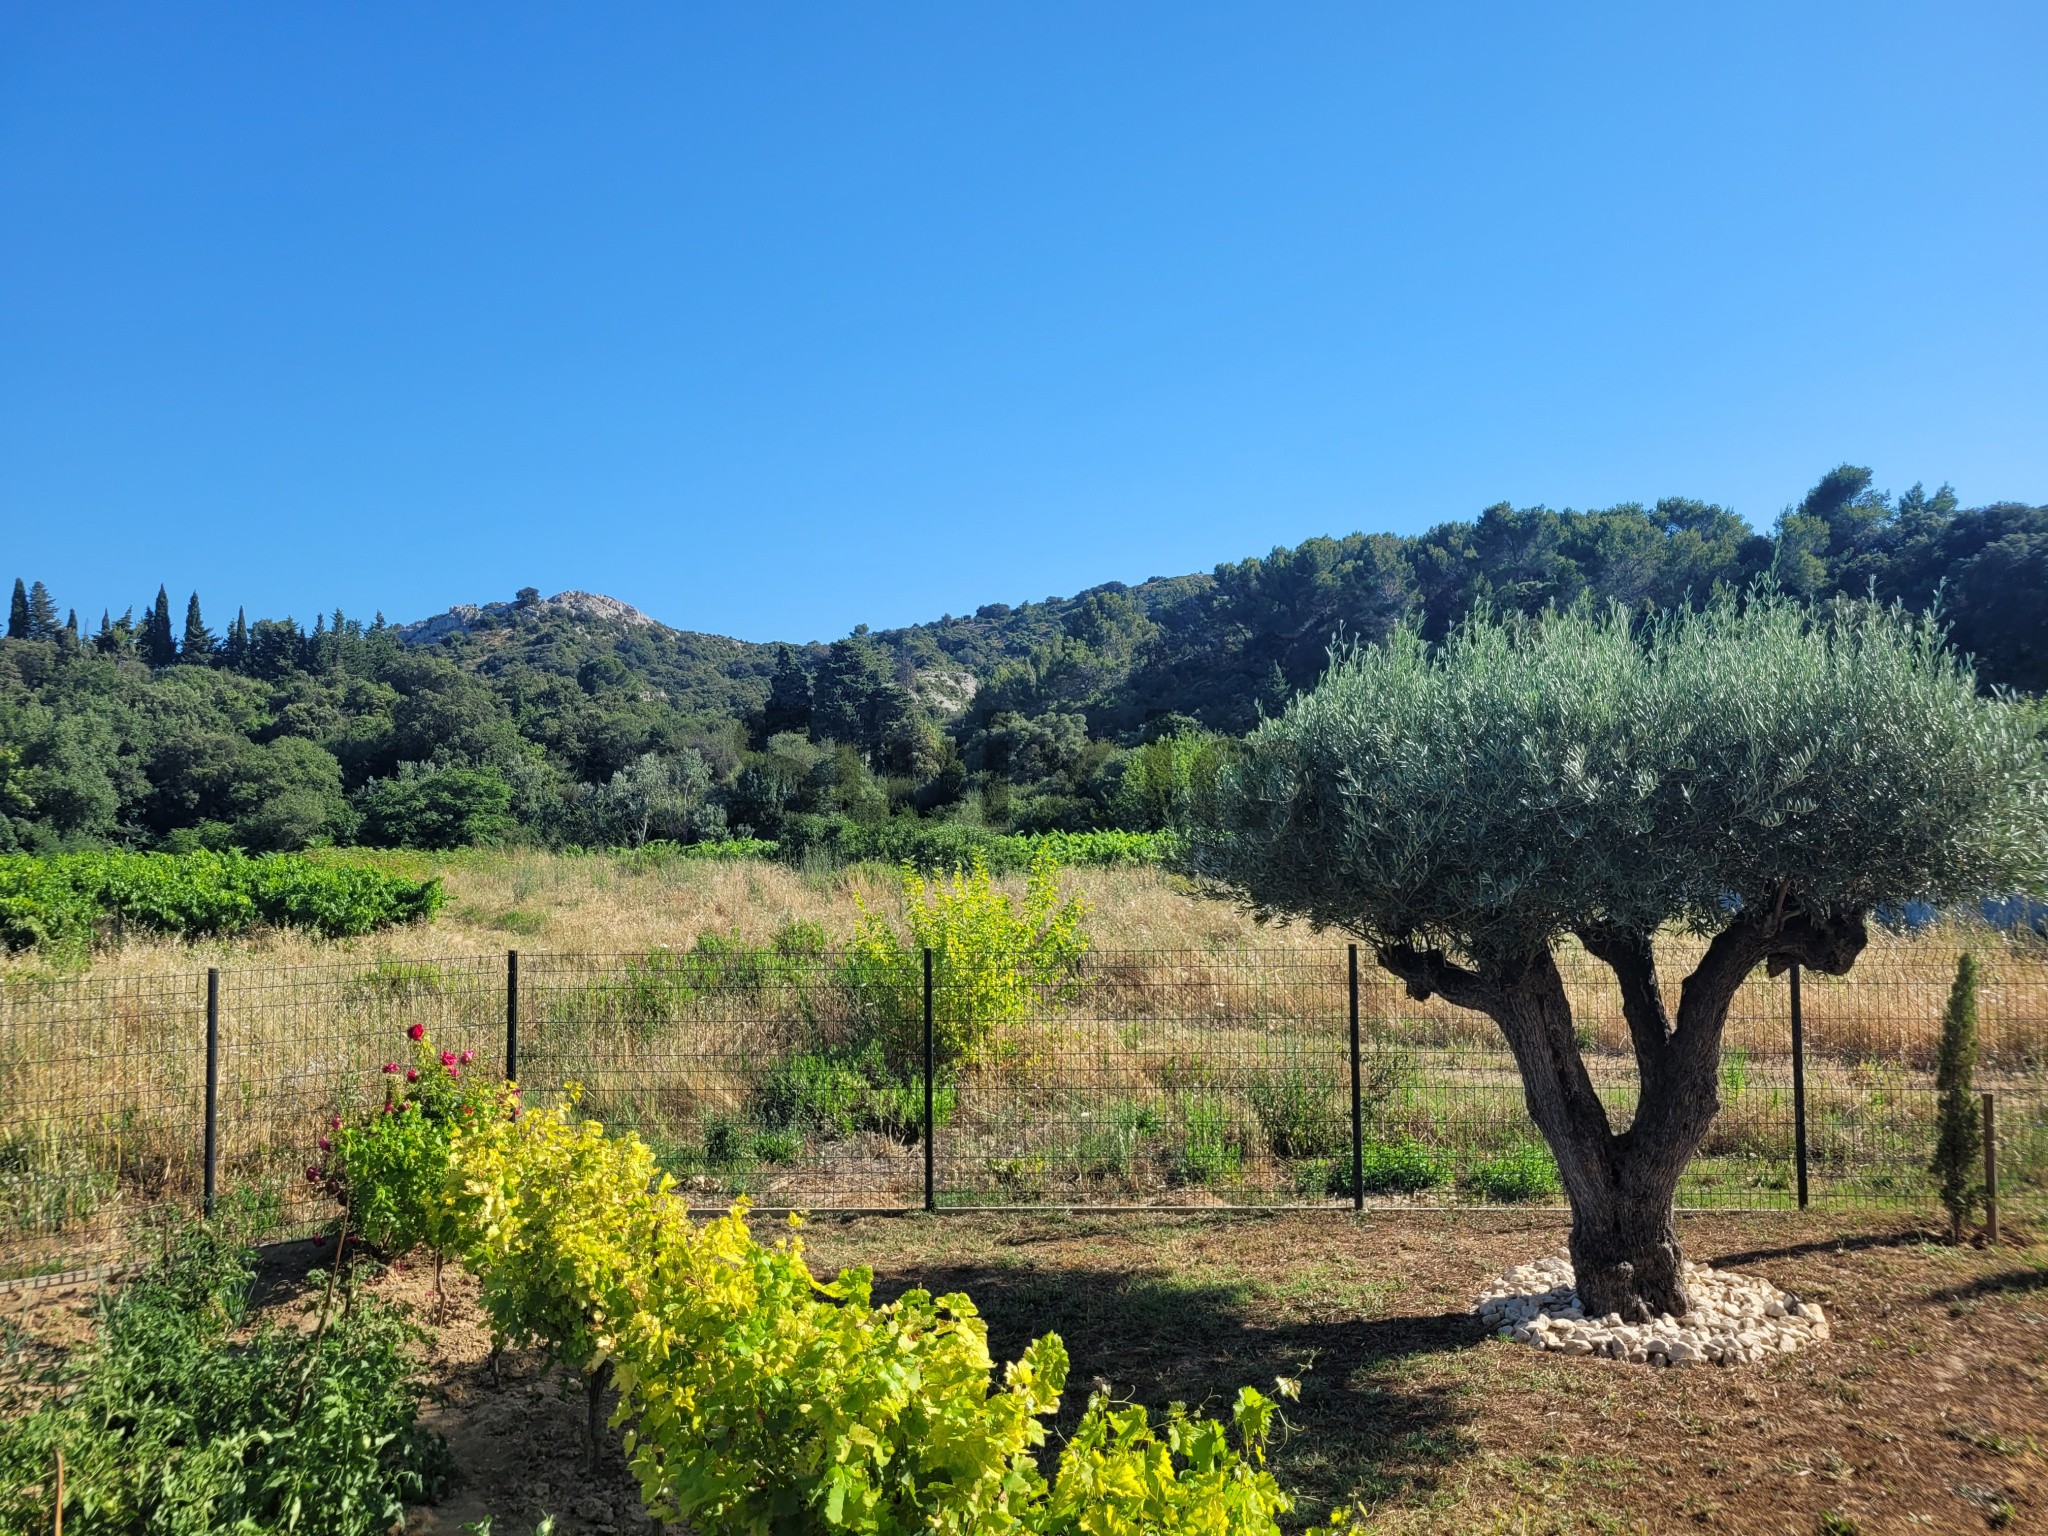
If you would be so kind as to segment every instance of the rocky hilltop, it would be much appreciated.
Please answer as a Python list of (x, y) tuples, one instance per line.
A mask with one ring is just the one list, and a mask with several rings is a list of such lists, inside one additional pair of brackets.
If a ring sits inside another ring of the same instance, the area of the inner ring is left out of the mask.
[(526, 616), (535, 619), (558, 618), (615, 623), (631, 627), (668, 628), (628, 603), (606, 595), (571, 589), (547, 598), (482, 604), (456, 604), (443, 613), (396, 627), (401, 640), (410, 645), (436, 644), (451, 634), (467, 634), (478, 629), (497, 629)]

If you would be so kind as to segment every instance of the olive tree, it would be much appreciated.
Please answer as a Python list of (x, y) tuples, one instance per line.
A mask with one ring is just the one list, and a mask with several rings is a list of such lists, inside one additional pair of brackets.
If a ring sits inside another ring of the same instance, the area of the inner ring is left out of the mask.
[[(1758, 965), (1847, 973), (1864, 947), (1871, 914), (1912, 901), (1951, 902), (2042, 887), (2048, 851), (2048, 769), (2039, 732), (2018, 706), (1984, 696), (1933, 625), (1865, 602), (1811, 608), (1762, 591), (1649, 623), (1584, 608), (1523, 620), (1477, 615), (1435, 648), (1406, 631), (1375, 647), (1337, 653), (1322, 683), (1256, 730), (1221, 782), (1189, 849), (1197, 871), (1265, 917), (1296, 917), (1358, 935), (1416, 999), (1438, 996), (1491, 1017), (1514, 1054), (1530, 1114), (1555, 1155), (1572, 1210), (1571, 1253), (1587, 1312), (1640, 1320), (1689, 1310), (1672, 1213), (1676, 1187), (1716, 1113), (1720, 1041), (1732, 998)], [(1555, 953), (1573, 939), (1612, 971), (1633, 1045), (1640, 1086), (1631, 1123), (1618, 1131), (1589, 1079)], [(1653, 941), (1675, 931), (1705, 942), (1671, 1006)]]

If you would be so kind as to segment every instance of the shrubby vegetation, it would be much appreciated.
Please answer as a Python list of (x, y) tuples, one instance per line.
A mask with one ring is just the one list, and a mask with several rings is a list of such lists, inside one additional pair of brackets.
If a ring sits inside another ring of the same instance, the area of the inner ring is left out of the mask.
[(225, 1217), (218, 1224), (181, 1226), (166, 1238), (162, 1256), (102, 1305), (95, 1342), (59, 1373), (40, 1403), (0, 1403), (0, 1531), (27, 1532), (52, 1529), (60, 1451), (65, 1464), (63, 1529), (87, 1536), (136, 1536), (160, 1532), (256, 1531), (361, 1536), (390, 1529), (410, 1504), (431, 1498), (448, 1469), (445, 1448), (414, 1423), (420, 1399), (410, 1352), (418, 1331), (368, 1294), (342, 1298), (316, 1274), (317, 1326), (270, 1321), (248, 1329), (255, 1254), (238, 1237), (243, 1225)]
[(1176, 830), (1198, 815), (1242, 734), (1322, 676), (1333, 635), (1378, 642), (1405, 624), (1435, 642), (1478, 606), (1524, 614), (1587, 597), (1650, 612), (1769, 576), (1795, 597), (1875, 593), (1922, 610), (1940, 593), (1958, 648), (1975, 655), (1981, 683), (2037, 691), (2048, 684), (2048, 507), (1959, 508), (1951, 492), (1878, 495), (1867, 472), (1844, 466), (1760, 535), (1727, 510), (1681, 499), (1580, 513), (1503, 507), (1417, 535), (1320, 539), (1201, 575), (1148, 581), (873, 634), (863, 627), (830, 645), (768, 646), (675, 631), (534, 591), (408, 631), (343, 615), (234, 621), (217, 636), (192, 597), (178, 625), (168, 595), (94, 626), (62, 613), (41, 584), (18, 584), (0, 657), (0, 852), (107, 847), (273, 851), (351, 842), (432, 849), (509, 839), (551, 846), (613, 847), (772, 839), (793, 859), (808, 851), (946, 867), (980, 846), (997, 872), (1029, 862), (1000, 852), (1000, 833)]
[[(652, 1514), (707, 1529), (986, 1533), (1274, 1533), (1292, 1502), (1263, 1465), (1275, 1406), (1250, 1387), (1240, 1393), (1227, 1424), (1172, 1408), (1163, 1425), (1097, 1391), (1049, 1478), (1038, 1463), (1066, 1381), (1067, 1356), (1056, 1335), (1035, 1340), (996, 1380), (985, 1327), (968, 1297), (913, 1291), (878, 1305), (869, 1272), (857, 1268), (820, 1283), (793, 1235), (766, 1246), (749, 1233), (744, 1204), (709, 1222), (695, 1222), (644, 1144), (551, 1108), (506, 1112), (453, 1127), (438, 1189), (406, 1176), (389, 1198), (427, 1206), (400, 1224), (437, 1239), (480, 1277), (482, 1302), (500, 1346), (538, 1346), (587, 1376), (594, 1410), (607, 1383), (616, 1385), (629, 1462)], [(415, 1084), (359, 1127), (364, 1137), (388, 1136), (428, 1112), (403, 1107)], [(358, 1179), (349, 1188), (359, 1206), (378, 1198)]]
[(259, 925), (300, 928), (331, 937), (357, 936), (385, 926), (430, 918), (443, 903), (439, 879), (407, 879), (355, 864), (290, 856), (198, 851), (186, 853), (78, 853), (47, 857), (0, 855), (0, 948), (81, 949), (109, 924), (174, 935), (237, 934)]

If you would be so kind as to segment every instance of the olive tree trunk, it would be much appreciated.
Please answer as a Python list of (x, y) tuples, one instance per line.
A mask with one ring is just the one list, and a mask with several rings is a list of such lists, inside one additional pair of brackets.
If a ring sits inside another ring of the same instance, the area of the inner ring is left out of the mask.
[(1642, 1322), (1690, 1310), (1672, 1209), (1677, 1186), (1718, 1111), (1720, 1042), (1728, 1010), (1741, 984), (1759, 963), (1776, 974), (1792, 962), (1834, 974), (1846, 973), (1867, 941), (1862, 912), (1825, 918), (1783, 908), (1739, 914), (1715, 939), (1682, 985), (1675, 1017), (1663, 1001), (1649, 935), (1588, 927), (1577, 936), (1616, 976), (1636, 1058), (1640, 1090), (1633, 1122), (1615, 1132), (1585, 1068), (1562, 978), (1551, 949), (1474, 957), (1469, 965), (1455, 963), (1440, 951), (1382, 946), (1378, 958), (1418, 1000), (1436, 995), (1494, 1018), (1516, 1059), (1530, 1115), (1554, 1154), (1572, 1213), (1570, 1247), (1578, 1296), (1586, 1314)]

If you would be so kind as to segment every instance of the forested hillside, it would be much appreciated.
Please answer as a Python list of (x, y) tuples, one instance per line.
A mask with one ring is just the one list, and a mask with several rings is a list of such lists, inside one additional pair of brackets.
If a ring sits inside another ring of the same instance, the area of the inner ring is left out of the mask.
[(1866, 470), (1843, 466), (1762, 534), (1723, 508), (1681, 499), (1583, 512), (1499, 507), (1411, 538), (1372, 534), (1314, 540), (1203, 574), (1104, 585), (1079, 594), (818, 644), (764, 645), (670, 629), (607, 597), (536, 592), (402, 626), (343, 615), (231, 621), (216, 635), (196, 594), (178, 619), (164, 590), (142, 610), (83, 624), (37, 581), (17, 581), (0, 657), (0, 851), (100, 846), (289, 848), (347, 842), (434, 847), (510, 838), (590, 846), (754, 834), (802, 848), (846, 825), (917, 815), (1020, 830), (1160, 827), (1217, 746), (1317, 678), (1334, 636), (1373, 641), (1406, 620), (1437, 636), (1479, 602), (1523, 612), (1588, 596), (1655, 610), (1768, 576), (1797, 594), (1870, 593), (1923, 610), (1936, 600), (1985, 684), (2040, 693), (2048, 683), (2048, 508), (2009, 503), (1962, 510), (1950, 491), (1880, 495)]

